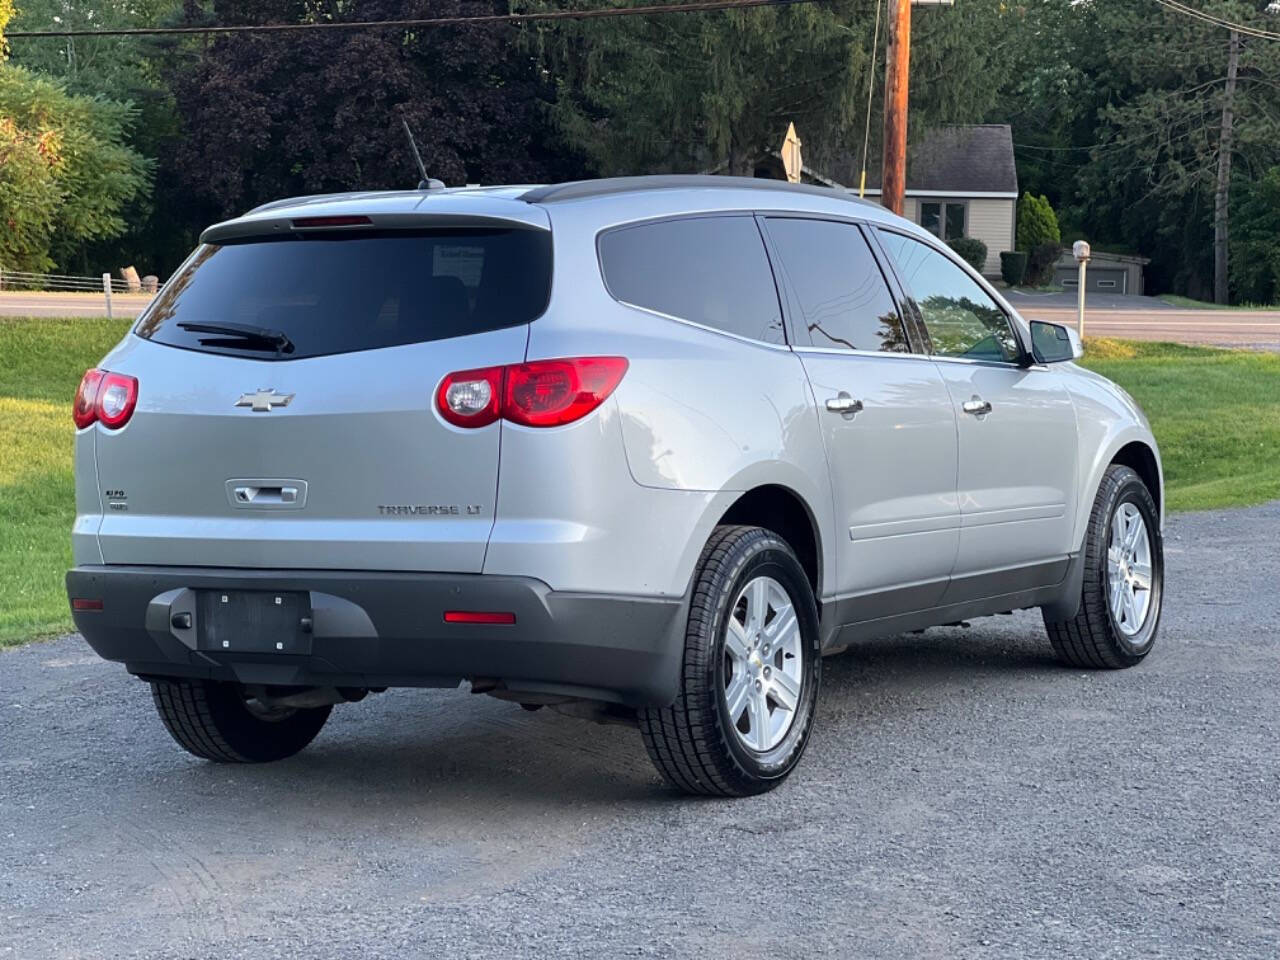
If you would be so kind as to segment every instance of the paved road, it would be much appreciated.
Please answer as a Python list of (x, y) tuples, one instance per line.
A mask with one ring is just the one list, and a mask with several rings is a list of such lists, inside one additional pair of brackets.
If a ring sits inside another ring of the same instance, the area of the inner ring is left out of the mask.
[[(1098, 294), (1090, 296), (1086, 324), (1089, 335), (1249, 348), (1280, 351), (1280, 311), (1256, 311), (1182, 310), (1154, 298)], [(105, 316), (105, 306), (101, 295), (0, 292), (0, 316)], [(1025, 317), (1075, 325), (1076, 314), (1073, 297), (1063, 294), (1013, 294), (1009, 299)], [(151, 299), (147, 296), (117, 295), (112, 299), (115, 316), (137, 316)]]
[(791, 782), (764, 798), (733, 802), (684, 800), (661, 787), (633, 730), (600, 727), (459, 692), (395, 691), (342, 709), (304, 755), (267, 768), (212, 766), (180, 754), (154, 719), (145, 687), (90, 656), (75, 637), (0, 654), (0, 957), (362, 958), (695, 956), (700, 957), (1106, 958), (1183, 957), (1275, 958), (1280, 945), (1280, 553), (1280, 506), (1176, 517), (1169, 530), (1168, 617), (1157, 649), (1140, 668), (1117, 674), (1059, 668), (1032, 613), (869, 644), (827, 661), (823, 703), (810, 752)]
[[(1160, 311), (1176, 309), (1162, 299), (1154, 297), (1088, 291), (1086, 305), (1087, 310), (1109, 310), (1116, 309), (1129, 310)], [(1074, 291), (1042, 292), (1005, 289), (1001, 292), (1019, 310), (1029, 307), (1068, 310), (1075, 312), (1077, 308), (1077, 295)]]
[[(1086, 314), (1086, 335), (1125, 339), (1178, 342), (1195, 345), (1205, 345), (1280, 351), (1280, 312), (1165, 310), (1090, 310)], [(1030, 306), (1019, 308), (1024, 318), (1044, 320), (1076, 326), (1076, 311)]]
[[(1089, 293), (1086, 306), (1086, 332), (1090, 336), (1175, 342), (1280, 351), (1280, 309), (1262, 311), (1238, 310), (1202, 310), (1177, 308), (1157, 298), (1098, 293)], [(1072, 293), (1023, 293), (1008, 291), (1005, 296), (1025, 318), (1075, 325), (1077, 316), (1076, 294)]]
[[(0, 291), (0, 316), (85, 317), (106, 317), (105, 297), (99, 293), (57, 293)], [(113, 315), (120, 317), (134, 317), (140, 314), (152, 298), (148, 295), (132, 294), (114, 294), (112, 299)]]

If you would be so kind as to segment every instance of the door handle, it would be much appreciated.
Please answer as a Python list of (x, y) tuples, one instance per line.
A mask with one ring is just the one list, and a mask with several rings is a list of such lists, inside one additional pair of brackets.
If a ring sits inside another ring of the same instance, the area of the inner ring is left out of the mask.
[(848, 393), (841, 391), (836, 398), (829, 398), (824, 402), (827, 410), (840, 413), (849, 419), (863, 410), (863, 402), (853, 398)]
[(991, 403), (976, 396), (971, 399), (963, 402), (962, 408), (965, 413), (977, 416), (982, 416), (991, 413), (992, 409)]

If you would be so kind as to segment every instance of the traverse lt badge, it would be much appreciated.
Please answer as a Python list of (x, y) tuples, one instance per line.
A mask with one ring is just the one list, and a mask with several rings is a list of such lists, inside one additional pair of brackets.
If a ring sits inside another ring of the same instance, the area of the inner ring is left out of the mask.
[(253, 412), (270, 412), (273, 408), (287, 406), (293, 398), (295, 394), (277, 394), (273, 388), (259, 388), (256, 392), (242, 394), (235, 404), (236, 407), (250, 407)]

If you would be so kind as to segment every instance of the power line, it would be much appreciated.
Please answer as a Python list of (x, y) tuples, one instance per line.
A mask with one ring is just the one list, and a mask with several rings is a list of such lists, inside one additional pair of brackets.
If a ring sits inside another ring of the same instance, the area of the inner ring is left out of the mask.
[(1188, 5), (1177, 0), (1154, 0), (1159, 4), (1170, 10), (1202, 21), (1214, 26), (1252, 37), (1271, 40), (1280, 40), (1280, 33), (1266, 30), (1262, 28), (1234, 22)]
[(706, 12), (765, 7), (780, 7), (823, 2), (823, 0), (695, 0), (697, 1), (579, 10), (535, 11), (537, 12), (372, 21), (333, 21), (285, 24), (237, 25), (12, 31), (4, 35), (6, 39), (185, 35), (277, 33), (317, 30), (335, 30), (428, 28), (466, 24), (517, 23), (541, 21), (598, 19), (603, 18)]

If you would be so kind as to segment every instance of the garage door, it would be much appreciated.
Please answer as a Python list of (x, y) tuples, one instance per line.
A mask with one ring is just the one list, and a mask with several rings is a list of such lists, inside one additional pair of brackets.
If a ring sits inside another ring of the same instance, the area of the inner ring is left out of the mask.
[[(1122, 269), (1114, 269), (1091, 267), (1086, 272), (1086, 283), (1088, 291), (1094, 292), (1127, 294), (1127, 271)], [(1078, 284), (1078, 271), (1072, 267), (1058, 267), (1055, 272), (1055, 282), (1069, 290), (1075, 290)]]

